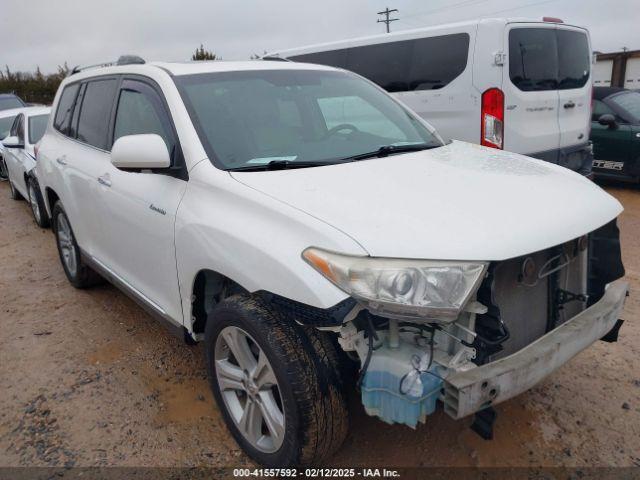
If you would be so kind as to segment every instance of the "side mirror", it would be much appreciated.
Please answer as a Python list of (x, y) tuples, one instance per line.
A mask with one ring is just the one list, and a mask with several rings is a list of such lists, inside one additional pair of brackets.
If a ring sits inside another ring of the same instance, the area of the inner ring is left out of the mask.
[(16, 136), (7, 136), (2, 142), (3, 146), (9, 148), (23, 148), (25, 144), (21, 144), (19, 138)]
[(602, 125), (607, 126), (612, 129), (617, 127), (617, 123), (615, 118), (614, 115), (610, 114), (602, 114), (598, 119), (598, 123)]
[(160, 169), (170, 167), (170, 156), (164, 140), (158, 134), (140, 134), (119, 137), (114, 144), (111, 151), (111, 162), (116, 168), (125, 169)]

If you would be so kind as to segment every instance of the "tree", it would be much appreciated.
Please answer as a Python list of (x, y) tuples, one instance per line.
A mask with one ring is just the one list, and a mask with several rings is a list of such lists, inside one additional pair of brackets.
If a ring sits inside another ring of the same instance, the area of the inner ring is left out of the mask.
[(202, 43), (199, 48), (196, 49), (194, 54), (192, 56), (192, 60), (196, 61), (209, 60), (216, 60), (216, 54), (211, 51), (205, 50), (205, 49)]
[(50, 74), (43, 74), (38, 66), (34, 72), (26, 72), (12, 71), (6, 65), (4, 71), (0, 71), (0, 92), (13, 92), (29, 103), (34, 103), (51, 104), (61, 81), (69, 74), (69, 68), (66, 62), (61, 66), (58, 66), (57, 72)]

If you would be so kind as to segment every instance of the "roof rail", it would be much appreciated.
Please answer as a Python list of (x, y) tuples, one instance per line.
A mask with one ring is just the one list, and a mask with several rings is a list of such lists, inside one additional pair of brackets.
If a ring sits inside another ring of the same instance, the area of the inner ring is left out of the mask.
[(107, 62), (96, 64), (89, 65), (85, 66), (77, 66), (72, 69), (69, 75), (73, 75), (85, 70), (99, 68), (103, 68), (111, 66), (116, 66), (138, 64), (144, 64), (146, 63), (144, 59), (138, 56), (134, 55), (121, 55), (117, 61)]
[(259, 58), (262, 60), (271, 61), (273, 61), (292, 62), (292, 60), (273, 55), (267, 55)]

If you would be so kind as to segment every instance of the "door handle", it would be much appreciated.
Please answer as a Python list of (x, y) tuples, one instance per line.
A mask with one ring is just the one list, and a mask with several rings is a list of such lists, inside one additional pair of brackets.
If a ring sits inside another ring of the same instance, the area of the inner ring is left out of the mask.
[(98, 183), (107, 187), (111, 187), (112, 184), (110, 180), (107, 175), (102, 175), (97, 178)]
[(570, 101), (566, 103), (565, 102), (564, 107), (566, 109), (573, 108), (575, 107), (575, 103), (572, 101)]
[(57, 163), (64, 166), (65, 165), (67, 165), (66, 160), (65, 162), (66, 156), (60, 156), (62, 157), (58, 157), (56, 160)]

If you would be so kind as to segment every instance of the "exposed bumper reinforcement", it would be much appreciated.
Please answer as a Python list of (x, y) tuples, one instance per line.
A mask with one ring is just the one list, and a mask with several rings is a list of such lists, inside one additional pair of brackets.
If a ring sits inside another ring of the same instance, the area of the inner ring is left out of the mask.
[(444, 385), (444, 407), (447, 414), (455, 419), (459, 419), (511, 398), (529, 389), (556, 370), (581, 351), (608, 333), (616, 325), (628, 291), (628, 283), (623, 280), (617, 280), (608, 285), (603, 297), (595, 304), (519, 351), (509, 356), (467, 371), (456, 373), (446, 378)]

